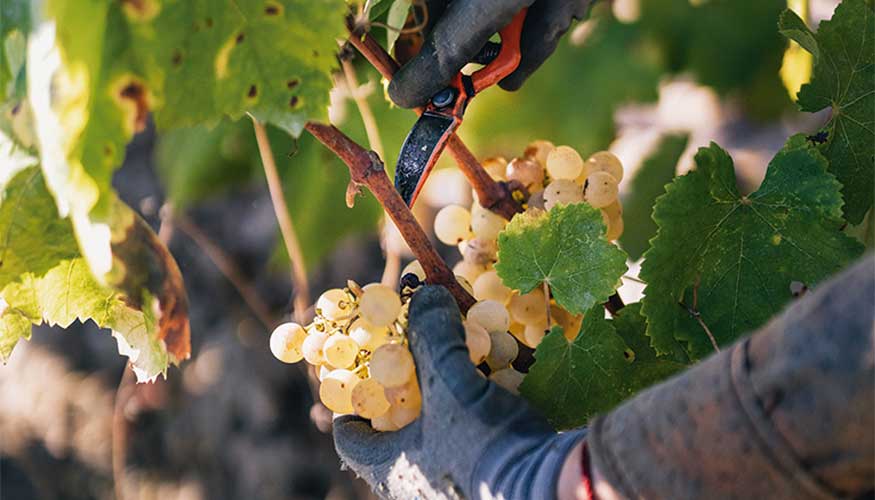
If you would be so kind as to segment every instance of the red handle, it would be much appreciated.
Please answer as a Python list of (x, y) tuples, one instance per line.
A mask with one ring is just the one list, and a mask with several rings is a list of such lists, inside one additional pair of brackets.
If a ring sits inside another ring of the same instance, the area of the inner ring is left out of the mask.
[(527, 9), (523, 8), (514, 17), (509, 24), (499, 31), (501, 39), (501, 46), (499, 54), (494, 60), (484, 67), (471, 75), (475, 92), (479, 93), (482, 90), (497, 83), (515, 70), (518, 66), (521, 58), (520, 49), (520, 38)]

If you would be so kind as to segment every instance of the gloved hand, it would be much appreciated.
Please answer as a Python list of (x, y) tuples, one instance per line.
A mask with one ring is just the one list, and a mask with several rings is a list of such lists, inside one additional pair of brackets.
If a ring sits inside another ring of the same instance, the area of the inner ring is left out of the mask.
[(409, 108), (423, 105), (436, 93), (444, 88), (455, 74), (476, 55), (492, 35), (508, 24), (515, 14), (524, 7), (529, 7), (521, 37), (521, 61), (518, 68), (498, 84), (505, 90), (516, 90), (554, 51), (561, 37), (568, 29), (573, 19), (582, 19), (588, 11), (592, 0), (452, 0), (426, 0), (430, 30), (419, 54), (402, 67), (395, 75), (389, 85), (389, 95), (397, 105)]
[(498, 498), (521, 500), (556, 498), (557, 477), (568, 453), (584, 436), (585, 430), (556, 433), (542, 416), (534, 412), (526, 402), (483, 377), (471, 362), (463, 338), (464, 333), (459, 310), (449, 292), (438, 286), (426, 286), (412, 297), (408, 337), (416, 363), (423, 400), (422, 413), (415, 422), (396, 432), (375, 432), (365, 420), (350, 416), (338, 417), (334, 424), (335, 445), (343, 463), (365, 479), (380, 496), (390, 499), (411, 499), (454, 498), (477, 499)]

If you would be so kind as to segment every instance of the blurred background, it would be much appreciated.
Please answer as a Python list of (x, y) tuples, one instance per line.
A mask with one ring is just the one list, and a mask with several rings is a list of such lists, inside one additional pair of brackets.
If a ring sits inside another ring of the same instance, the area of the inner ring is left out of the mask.
[[(281, 364), (270, 355), (267, 337), (274, 326), (289, 318), (293, 293), (288, 262), (249, 121), (161, 133), (150, 127), (130, 144), (125, 165), (115, 175), (114, 184), (122, 199), (141, 213), (168, 244), (184, 276), (190, 304), (193, 357), (154, 384), (132, 385), (112, 338), (89, 323), (63, 331), (44, 327), (16, 348), (7, 367), (0, 367), (0, 499), (111, 499), (120, 491), (125, 499), (336, 499), (369, 498), (366, 486), (341, 470), (331, 442), (329, 414), (314, 402), (304, 367)], [(788, 4), (783, 0), (616, 0), (599, 2), (591, 19), (572, 28), (553, 57), (515, 94), (492, 89), (477, 97), (467, 112), (461, 135), (479, 157), (521, 155), (526, 143), (539, 138), (575, 147), (583, 156), (604, 148), (614, 151), (626, 165), (625, 189), (641, 162), (659, 149), (681, 173), (691, 168), (694, 151), (714, 140), (733, 154), (741, 187), (749, 191), (760, 183), (766, 164), (790, 134), (817, 130), (825, 117), (797, 112), (791, 96), (805, 78), (805, 67), (776, 30), (778, 15)], [(351, 278), (363, 284), (394, 275), (411, 257), (393, 229), (382, 227), (380, 207), (367, 192), (349, 210), (343, 202), (349, 177), (344, 165), (306, 133), (297, 141), (274, 129), (270, 134), (292, 220), (303, 249), (312, 297)], [(369, 144), (357, 100), (366, 101), (378, 126), (380, 147), (389, 170), (416, 115), (388, 105), (379, 76), (359, 57), (351, 58), (346, 73), (338, 72), (330, 113), (332, 121), (362, 144)], [(451, 162), (443, 161), (445, 169), (432, 176), (416, 212), (427, 227), (436, 209), (454, 202), (470, 203), (470, 190)], [(646, 207), (636, 221), (627, 211), (626, 236), (620, 242), (635, 259), (646, 247), (649, 219)], [(810, 26), (831, 15), (837, 0), (790, 1), (793, 8), (807, 4)], [(641, 289), (632, 283), (620, 291), (627, 303), (635, 301)], [(460, 258), (456, 249), (437, 244), (451, 264)], [(374, 35), (385, 41), (386, 32), (377, 28)]]

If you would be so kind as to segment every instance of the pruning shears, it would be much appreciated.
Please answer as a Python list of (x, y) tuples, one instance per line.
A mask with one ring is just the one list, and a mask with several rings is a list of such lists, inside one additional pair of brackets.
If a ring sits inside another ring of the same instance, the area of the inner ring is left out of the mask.
[(408, 206), (412, 206), (428, 176), (436, 163), (448, 140), (460, 125), (468, 103), (479, 92), (497, 83), (516, 69), (520, 61), (520, 36), (526, 13), (525, 7), (499, 33), (501, 40), (500, 45), (489, 41), (472, 62), (486, 65), (470, 75), (458, 72), (448, 86), (432, 97), (406, 138), (399, 154), (394, 179), (396, 189)]

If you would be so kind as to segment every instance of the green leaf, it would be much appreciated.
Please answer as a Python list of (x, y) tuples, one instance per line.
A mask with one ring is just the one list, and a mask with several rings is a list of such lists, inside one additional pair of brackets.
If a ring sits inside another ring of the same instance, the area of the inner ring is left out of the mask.
[(831, 20), (821, 22), (818, 32), (813, 34), (793, 11), (785, 11), (780, 20), (780, 31), (816, 56), (812, 80), (803, 86), (798, 95), (798, 105), (803, 111), (814, 112), (830, 108), (831, 118), (822, 130), (827, 136), (820, 149), (829, 161), (829, 169), (843, 185), (842, 193), (845, 200), (844, 215), (851, 224), (859, 224), (873, 204), (875, 175), (875, 71), (875, 10), (863, 0), (844, 0), (836, 9)]
[(498, 261), (495, 268), (505, 285), (525, 294), (546, 282), (558, 304), (573, 314), (580, 314), (605, 301), (615, 290), (621, 277), (626, 270), (626, 254), (605, 239), (605, 227), (600, 211), (584, 203), (553, 207), (549, 212), (531, 211), (516, 215), (499, 236)]
[(840, 269), (861, 253), (862, 245), (842, 233), (840, 184), (826, 169), (827, 163), (821, 154), (801, 136), (794, 136), (769, 164), (764, 181), (756, 192), (746, 196), (738, 192), (732, 159), (716, 144), (700, 149), (696, 157), (697, 169), (673, 181), (657, 201), (654, 214), (659, 230), (644, 258), (640, 275), (647, 283), (642, 310), (648, 321), (647, 332), (656, 351), (681, 356), (685, 349), (693, 360), (714, 352), (705, 327), (712, 333), (718, 344), (723, 345), (760, 326), (792, 299), (791, 283), (798, 281), (810, 288)]
[[(94, 278), (78, 248), (71, 222), (60, 217), (35, 160), (18, 154), (16, 161), (4, 164), (1, 170), (3, 186), (0, 196), (0, 358), (5, 362), (18, 340), (31, 338), (31, 325), (44, 323), (66, 327), (76, 320), (82, 321), (93, 320), (99, 327), (111, 329), (118, 342), (119, 352), (130, 357), (139, 380), (150, 380), (165, 372), (170, 362), (178, 362), (188, 357), (190, 349), (186, 297), (178, 269), (167, 251), (144, 222), (120, 202), (114, 201), (113, 250), (118, 262), (109, 277), (110, 284), (101, 284)], [(9, 140), (0, 134), (0, 153), (4, 153)]]
[(23, 0), (3, 0), (0, 4), (0, 105), (11, 96), (18, 94), (21, 90), (24, 78), (24, 57), (26, 49), (26, 37), (30, 30), (31, 1)]
[(634, 393), (644, 389), (686, 368), (687, 359), (675, 360), (665, 356), (659, 356), (650, 344), (650, 340), (646, 334), (646, 319), (641, 313), (641, 303), (628, 304), (616, 314), (611, 321), (617, 333), (624, 341), (634, 354), (634, 358), (628, 371), (624, 378), (628, 388)]
[(520, 393), (544, 415), (556, 429), (573, 428), (584, 424), (595, 414), (609, 410), (631, 394), (624, 382), (624, 377), (630, 367), (631, 352), (609, 322), (605, 320), (603, 311), (599, 305), (585, 315), (580, 332), (572, 343), (566, 338), (561, 327), (555, 326), (543, 339), (535, 351), (535, 361), (520, 386)]
[(688, 135), (677, 134), (664, 136), (653, 152), (646, 158), (630, 183), (628, 193), (623, 202), (623, 217), (625, 229), (620, 238), (621, 245), (633, 261), (639, 259), (649, 246), (649, 241), (656, 233), (657, 227), (651, 216), (655, 199), (664, 192), (664, 186), (674, 178), (678, 161), (688, 142)]
[(409, 11), (411, 4), (411, 0), (394, 0), (388, 12), (386, 24), (393, 29), (387, 29), (387, 47), (390, 52), (394, 52), (394, 45), (400, 34), (400, 30), (403, 28), (408, 16)]

